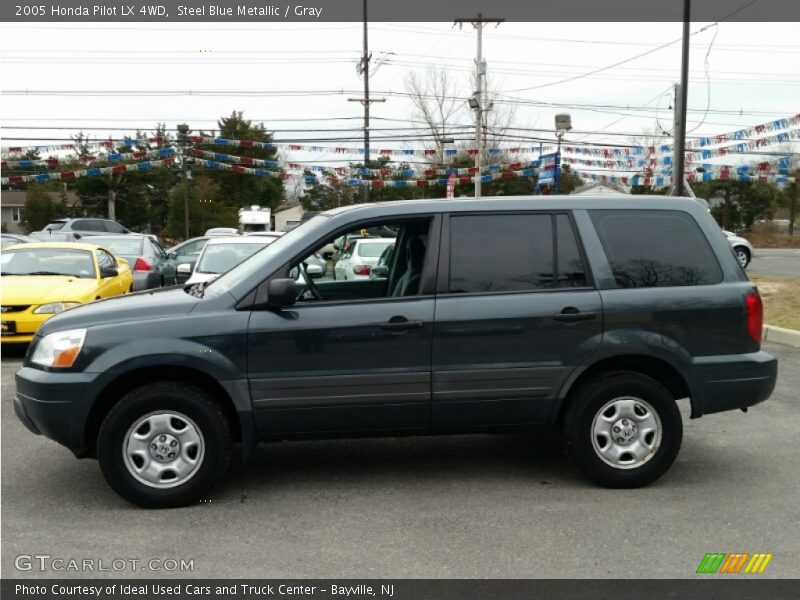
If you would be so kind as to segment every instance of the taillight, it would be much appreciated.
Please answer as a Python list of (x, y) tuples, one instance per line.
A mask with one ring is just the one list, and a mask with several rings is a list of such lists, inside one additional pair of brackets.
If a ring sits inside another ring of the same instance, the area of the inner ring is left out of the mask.
[(146, 260), (140, 257), (136, 259), (134, 264), (133, 271), (146, 272), (152, 271), (152, 265)]
[(353, 270), (354, 274), (359, 275), (369, 275), (371, 271), (371, 266), (367, 265), (354, 265)]
[(747, 318), (747, 330), (749, 335), (756, 343), (760, 345), (762, 340), (763, 318), (763, 305), (760, 295), (757, 290), (748, 294), (745, 299)]

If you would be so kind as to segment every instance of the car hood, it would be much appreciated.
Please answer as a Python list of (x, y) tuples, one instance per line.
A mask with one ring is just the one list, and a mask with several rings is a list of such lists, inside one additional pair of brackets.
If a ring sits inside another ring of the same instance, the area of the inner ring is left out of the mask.
[(96, 279), (80, 278), (72, 276), (18, 276), (4, 275), (0, 280), (0, 295), (3, 305), (38, 305), (52, 302), (67, 301), (87, 302), (93, 299), (93, 295), (97, 288), (97, 283)]
[(160, 290), (143, 292), (96, 301), (58, 314), (46, 321), (37, 334), (44, 335), (53, 331), (140, 320), (153, 320), (187, 314), (200, 300), (190, 296), (180, 288), (168, 288)]

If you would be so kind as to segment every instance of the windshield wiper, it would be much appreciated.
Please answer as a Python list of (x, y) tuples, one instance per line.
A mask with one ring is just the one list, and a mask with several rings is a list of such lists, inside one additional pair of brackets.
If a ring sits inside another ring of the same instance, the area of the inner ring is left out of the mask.
[(58, 272), (46, 271), (34, 271), (36, 272), (24, 273), (19, 274), (22, 275), (45, 275), (47, 276), (52, 275), (59, 276), (76, 277), (80, 276), (72, 274)]

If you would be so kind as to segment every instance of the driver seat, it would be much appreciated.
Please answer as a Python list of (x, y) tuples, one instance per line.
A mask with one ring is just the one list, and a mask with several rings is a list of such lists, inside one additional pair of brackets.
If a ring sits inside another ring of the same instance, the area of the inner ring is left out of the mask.
[(397, 281), (391, 295), (393, 297), (412, 296), (418, 293), (426, 249), (424, 244), (419, 237), (415, 236), (408, 239), (406, 243), (406, 257), (407, 263), (405, 272)]

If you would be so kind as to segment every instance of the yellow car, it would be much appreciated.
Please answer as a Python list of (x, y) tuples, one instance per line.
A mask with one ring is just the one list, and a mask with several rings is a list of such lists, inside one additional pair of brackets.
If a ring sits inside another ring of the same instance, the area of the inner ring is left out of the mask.
[(39, 326), (54, 314), (81, 304), (130, 292), (132, 288), (132, 275), (127, 262), (114, 256), (102, 247), (87, 243), (70, 243), (47, 242), (21, 244), (4, 249), (0, 258), (0, 294), (2, 329), (1, 343), (30, 343)]

